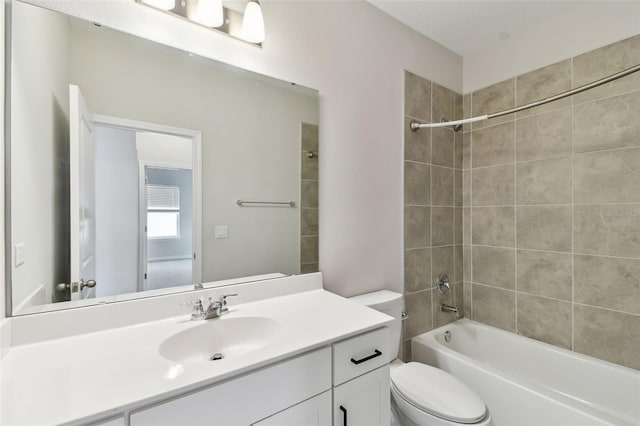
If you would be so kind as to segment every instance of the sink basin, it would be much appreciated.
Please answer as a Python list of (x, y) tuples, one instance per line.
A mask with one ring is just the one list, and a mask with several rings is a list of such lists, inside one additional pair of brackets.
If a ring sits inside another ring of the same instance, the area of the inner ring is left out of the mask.
[(182, 364), (189, 364), (205, 362), (209, 363), (214, 354), (222, 354), (222, 359), (229, 358), (257, 350), (274, 341), (280, 333), (282, 328), (280, 323), (272, 318), (255, 316), (223, 318), (202, 321), (199, 325), (177, 333), (167, 339), (160, 345), (159, 352), (161, 356), (171, 361)]

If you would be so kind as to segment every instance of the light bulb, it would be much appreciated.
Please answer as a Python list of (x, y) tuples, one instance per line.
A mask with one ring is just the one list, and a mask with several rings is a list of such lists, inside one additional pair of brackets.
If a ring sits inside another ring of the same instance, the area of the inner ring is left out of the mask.
[(196, 11), (192, 19), (198, 23), (210, 27), (218, 27), (222, 25), (224, 21), (223, 16), (223, 11), (222, 0), (198, 0)]
[(174, 8), (175, 8), (175, 0), (143, 0), (145, 3), (151, 6), (161, 9), (166, 10), (170, 10)]
[(261, 8), (258, 2), (254, 0), (250, 0), (247, 4), (244, 14), (242, 33), (242, 37), (247, 41), (254, 43), (259, 43), (263, 42), (265, 38), (264, 21)]

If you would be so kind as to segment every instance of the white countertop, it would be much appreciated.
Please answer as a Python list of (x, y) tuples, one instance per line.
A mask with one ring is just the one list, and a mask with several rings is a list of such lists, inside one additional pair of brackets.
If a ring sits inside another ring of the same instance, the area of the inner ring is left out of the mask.
[(161, 342), (177, 332), (202, 324), (202, 321), (190, 321), (188, 315), (92, 333), (12, 347), (0, 363), (0, 425), (17, 425), (56, 424), (80, 420), (89, 421), (173, 397), (187, 391), (201, 388), (274, 362), (389, 324), (393, 318), (323, 290), (314, 290), (235, 306), (230, 302), (230, 312), (221, 318), (207, 321), (221, 321), (240, 316), (266, 316), (277, 320), (282, 326), (281, 333), (270, 343), (258, 350), (219, 361), (197, 365), (185, 365), (183, 371), (175, 377), (177, 364), (164, 358), (157, 352)]

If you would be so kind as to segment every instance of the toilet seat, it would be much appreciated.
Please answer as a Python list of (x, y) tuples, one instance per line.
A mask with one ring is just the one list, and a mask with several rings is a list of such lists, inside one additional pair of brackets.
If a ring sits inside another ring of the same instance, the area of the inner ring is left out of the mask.
[(471, 389), (457, 378), (442, 370), (422, 363), (411, 362), (391, 369), (391, 385), (396, 394), (412, 406), (429, 414), (455, 423), (466, 424), (478, 423), (487, 417), (487, 409), (481, 398)]

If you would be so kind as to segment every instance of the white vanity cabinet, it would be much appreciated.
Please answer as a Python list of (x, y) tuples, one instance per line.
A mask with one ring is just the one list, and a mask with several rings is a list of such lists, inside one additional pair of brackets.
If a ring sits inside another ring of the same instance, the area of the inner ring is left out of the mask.
[(333, 344), (333, 426), (361, 426), (390, 425), (390, 377), (389, 366), (390, 358), (388, 328), (383, 328)]
[[(213, 386), (130, 414), (130, 426), (175, 426), (250, 425), (331, 389), (331, 349), (327, 347), (315, 351)], [(322, 418), (330, 417), (330, 408), (329, 404), (322, 414)], [(308, 408), (309, 417), (313, 416), (318, 409), (314, 406)], [(297, 417), (305, 418), (298, 407)]]

